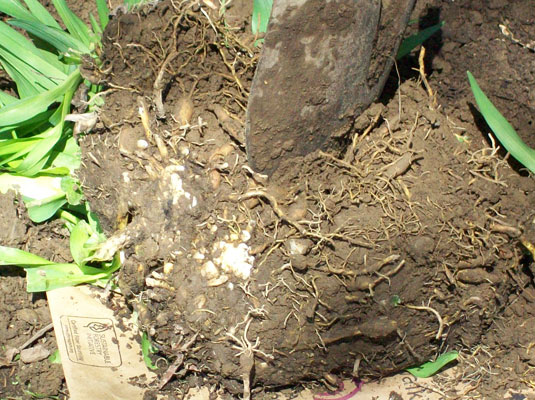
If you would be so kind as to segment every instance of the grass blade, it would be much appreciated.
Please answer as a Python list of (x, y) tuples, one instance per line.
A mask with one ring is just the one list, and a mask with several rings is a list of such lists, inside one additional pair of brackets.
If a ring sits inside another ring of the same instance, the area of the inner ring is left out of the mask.
[(407, 371), (413, 375), (419, 378), (427, 378), (435, 374), (446, 365), (451, 362), (458, 358), (458, 351), (451, 351), (453, 352), (448, 352), (441, 355), (434, 361), (425, 363), (418, 367), (408, 368)]
[(0, 108), (5, 105), (9, 104), (18, 100), (19, 99), (15, 97), (10, 95), (9, 94), (2, 91), (0, 91)]
[(51, 153), (53, 147), (57, 144), (60, 139), (63, 128), (63, 123), (52, 128), (50, 136), (42, 140), (38, 145), (34, 146), (30, 152), (24, 158), (21, 164), (14, 169), (14, 172), (21, 175), (30, 177), (38, 174), (42, 170), (48, 159), (47, 155)]
[(17, 0), (0, 0), (0, 12), (4, 13), (12, 17), (17, 18), (22, 20), (35, 21), (39, 20), (30, 12)]
[(54, 18), (48, 11), (39, 1), (35, 0), (24, 0), (31, 14), (44, 24), (61, 30), (60, 26)]
[(17, 101), (0, 108), (0, 126), (12, 125), (23, 122), (28, 119), (33, 117), (47, 110), (49, 106), (68, 91), (74, 91), (82, 80), (79, 69), (75, 69), (62, 84), (51, 90), (23, 99)]
[(89, 29), (68, 7), (65, 0), (52, 0), (53, 3), (60, 17), (67, 28), (70, 34), (85, 44), (86, 47), (89, 47), (91, 43)]
[(38, 95), (40, 92), (30, 81), (7, 61), (2, 59), (2, 51), (0, 48), (0, 63), (9, 76), (10, 76), (15, 83), (17, 87), (17, 91), (21, 99), (30, 97)]
[(396, 58), (399, 59), (409, 54), (413, 49), (422, 44), (430, 37), (435, 33), (441, 29), (444, 24), (444, 21), (437, 24), (422, 30), (415, 34), (408, 37), (404, 39), (400, 45)]
[(25, 21), (16, 19), (9, 21), (9, 24), (25, 30), (48, 43), (55, 47), (60, 53), (72, 53), (73, 50), (81, 53), (90, 53), (89, 45), (75, 37), (74, 37), (60, 29), (54, 28), (43, 24), (37, 21)]
[(94, 32), (100, 35), (104, 32), (103, 31), (99, 23), (93, 15), (94, 14), (90, 14), (89, 16), (91, 25)]
[(251, 25), (252, 23), (252, 33), (256, 35), (260, 33), (264, 33), (267, 31), (267, 27), (271, 12), (273, 0), (253, 0), (253, 11)]
[(6, 247), (0, 245), (0, 265), (4, 266), (11, 265), (17, 265), (23, 267), (29, 267), (47, 265), (53, 264), (52, 262), (34, 254), (21, 250), (14, 248)]
[(507, 120), (496, 108), (481, 89), (474, 77), (469, 71), (467, 71), (469, 82), (477, 104), (485, 120), (500, 142), (509, 153), (533, 173), (535, 173), (535, 150), (525, 144), (512, 126)]
[[(17, 85), (18, 92), (22, 98), (37, 94), (57, 87), (66, 77), (60, 80), (56, 81), (41, 73), (31, 65), (23, 61), (0, 46), (0, 61)], [(44, 67), (45, 61), (41, 61), (41, 65)], [(21, 48), (21, 54), (23, 51)], [(39, 62), (37, 64), (39, 67)]]
[(109, 15), (110, 11), (107, 5), (107, 4), (106, 0), (96, 0), (96, 3), (99, 20), (101, 28), (103, 31), (105, 29), (109, 21)]

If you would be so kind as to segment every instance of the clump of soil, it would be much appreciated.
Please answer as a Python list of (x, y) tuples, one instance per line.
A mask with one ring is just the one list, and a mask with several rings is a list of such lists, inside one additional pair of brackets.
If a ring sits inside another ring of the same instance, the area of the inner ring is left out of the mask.
[[(533, 117), (533, 12), (531, 0), (508, 2), (503, 0), (454, 2), (418, 1), (419, 29), (445, 19), (446, 25), (427, 47), (429, 79), (447, 113), (429, 109), (429, 100), (415, 79), (398, 86), (398, 75), (392, 73), (391, 96), (360, 118), (352, 135), (339, 139), (350, 148), (344, 153), (314, 154), (289, 166), (268, 182), (247, 170), (243, 148), (243, 118), (257, 52), (248, 36), (251, 2), (234, 0), (225, 15), (228, 28), (220, 24), (217, 12), (204, 7), (210, 20), (197, 9), (176, 8), (169, 2), (115, 19), (107, 34), (106, 67), (94, 77), (110, 84), (101, 130), (83, 139), (85, 191), (108, 230), (124, 240), (126, 260), (120, 283), (164, 357), (173, 362), (185, 356), (176, 376), (164, 389), (171, 391), (195, 375), (223, 384), (233, 392), (241, 391), (253, 359), (252, 385), (277, 385), (311, 379), (334, 379), (324, 372), (365, 377), (386, 374), (449, 349), (463, 348), (460, 373), (455, 380), (472, 383), (457, 396), (502, 399), (506, 388), (533, 386), (533, 325), (535, 297), (532, 268), (517, 235), (533, 242), (533, 180), (511, 170), (497, 153), (473, 107), (464, 71), (470, 69), (488, 94), (529, 144)], [(17, 347), (50, 322), (45, 300), (39, 296), (26, 294), (20, 270), (2, 267), (0, 278), (0, 344)], [(12, 195), (0, 195), (0, 244), (22, 248), (57, 261), (70, 261), (66, 233), (59, 222), (35, 226), (24, 217), (24, 212)], [(27, 390), (49, 396), (65, 393), (61, 368), (45, 360), (27, 365), (18, 360), (0, 368), (0, 391), (4, 396), (27, 397)], [(139, 105), (148, 111), (152, 136), (148, 137), (139, 117)], [(221, 255), (240, 254), (240, 268), (233, 272)], [(50, 331), (35, 343), (54, 351), (54, 339)], [(155, 82), (161, 71), (162, 104), (157, 101)], [(445, 391), (454, 384), (439, 376), (439, 386)], [(506, 26), (518, 42), (503, 33), (499, 24)], [(3, 77), (0, 85), (12, 87)], [(84, 10), (88, 2), (76, 2)], [(252, 263), (250, 277), (243, 279)]]
[(184, 356), (180, 377), (196, 371), (236, 392), (242, 391), (241, 381), (270, 387), (322, 379), (332, 373), (366, 378), (386, 375), (425, 361), (446, 349), (473, 346), (509, 302), (523, 276), (521, 266), (523, 251), (517, 242), (520, 236), (529, 241), (535, 240), (529, 210), (534, 198), (532, 179), (519, 176), (498, 154), (496, 144), (465, 133), (466, 124), (455, 118), (445, 118), (416, 81), (406, 81), (387, 106), (377, 105), (358, 119), (351, 136), (339, 139), (350, 144), (344, 153), (316, 152), (280, 167), (269, 180), (248, 168), (244, 151), (243, 120), (256, 54), (251, 41), (220, 23), (215, 11), (165, 2), (113, 20), (105, 32), (104, 69), (92, 72), (92, 79), (109, 84), (101, 131), (83, 138), (84, 168), (80, 171), (85, 193), (110, 235), (123, 244), (125, 260), (118, 283), (161, 352), (170, 362)]

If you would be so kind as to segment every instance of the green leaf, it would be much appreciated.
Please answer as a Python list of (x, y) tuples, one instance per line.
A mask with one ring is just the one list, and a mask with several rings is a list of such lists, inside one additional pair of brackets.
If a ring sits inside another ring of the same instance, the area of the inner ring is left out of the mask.
[(2, 246), (0, 244), (0, 265), (6, 266), (9, 265), (16, 265), (22, 267), (30, 267), (47, 265), (54, 264), (52, 262), (34, 254), (19, 249)]
[(3, 49), (0, 48), (0, 62), (2, 66), (7, 73), (12, 79), (15, 83), (17, 87), (17, 92), (21, 100), (22, 99), (34, 96), (39, 94), (42, 90), (42, 88), (38, 89), (27, 79), (25, 75), (21, 73), (8, 62), (5, 59), (2, 55)]
[(53, 217), (60, 208), (67, 203), (67, 199), (63, 196), (58, 198), (53, 198), (42, 200), (37, 202), (33, 201), (26, 204), (28, 215), (33, 222), (40, 223), (45, 221)]
[(91, 14), (89, 15), (91, 25), (94, 32), (100, 35), (101, 35), (103, 31), (95, 17)]
[(13, 190), (30, 200), (42, 200), (54, 197), (58, 197), (64, 195), (64, 193), (61, 189), (61, 178), (46, 176), (40, 176), (31, 178), (9, 174), (10, 173), (2, 173), (0, 176), (0, 192), (5, 193), (9, 190)]
[(39, 1), (35, 0), (24, 0), (26, 4), (32, 15), (36, 18), (41, 22), (46, 25), (60, 29), (62, 28), (60, 26), (54, 18), (48, 11)]
[[(45, 129), (49, 127), (48, 121), (55, 110), (48, 110), (44, 112), (39, 114), (38, 114), (33, 117), (21, 122), (17, 124), (3, 126), (0, 126), (0, 138), (4, 139), (7, 132), (9, 132), (9, 138), (12, 139), (13, 137), (12, 132), (16, 129), (17, 136), (20, 138), (24, 138), (41, 130), (42, 128)], [(42, 126), (46, 124), (46, 128)]]
[(0, 107), (9, 104), (18, 100), (18, 98), (10, 95), (9, 94), (2, 91), (0, 91)]
[(497, 109), (481, 89), (474, 77), (469, 71), (467, 71), (469, 82), (476, 101), (482, 115), (489, 126), (500, 142), (510, 154), (533, 173), (535, 173), (535, 150), (525, 144), (512, 126), (502, 114)]
[(398, 52), (396, 57), (398, 60), (410, 53), (413, 49), (425, 42), (428, 38), (441, 29), (444, 24), (444, 21), (437, 24), (422, 30), (415, 34), (410, 36), (403, 40), (399, 47)]
[(61, 188), (65, 193), (69, 204), (74, 205), (80, 205), (83, 198), (83, 195), (80, 189), (80, 183), (75, 179), (71, 176), (64, 176), (61, 181)]
[(68, 7), (65, 0), (52, 0), (53, 3), (60, 17), (64, 23), (68, 30), (70, 34), (76, 38), (89, 47), (91, 43), (90, 37), (90, 33), (88, 28)]
[(83, 283), (90, 283), (105, 279), (111, 278), (111, 274), (117, 270), (120, 266), (118, 256), (114, 258), (113, 262), (106, 264), (104, 268), (98, 268), (86, 266), (79, 266), (73, 263), (54, 263), (34, 254), (19, 249), (0, 246), (0, 265), (16, 265), (24, 268), (26, 272), (27, 286), (27, 292), (40, 292), (68, 286), (74, 286)]
[(153, 363), (151, 359), (150, 358), (150, 353), (154, 353), (154, 348), (150, 341), (146, 332), (143, 332), (141, 342), (143, 359), (146, 365), (149, 369), (154, 370), (158, 369)]
[(435, 361), (425, 363), (418, 367), (408, 368), (407, 371), (416, 377), (421, 378), (426, 378), (431, 376), (435, 374), (446, 365), (458, 358), (458, 351), (452, 351), (443, 354), (438, 357)]
[(51, 166), (44, 168), (40, 173), (50, 175), (65, 176), (74, 173), (74, 171), (78, 169), (80, 165), (80, 155), (66, 153), (65, 149), (58, 149), (57, 151), (53, 150), (48, 158), (47, 165), (52, 160)]
[(0, 165), (5, 166), (11, 162), (29, 153), (36, 145), (42, 141), (42, 137), (39, 135), (35, 135), (34, 137), (14, 139), (11, 139), (0, 141), (0, 156), (4, 156), (0, 161)]
[(55, 350), (48, 358), (48, 361), (52, 364), (60, 364), (62, 363), (61, 358), (61, 354), (60, 356), (59, 350)]
[[(20, 73), (25, 73), (16, 66), (21, 65), (30, 72), (25, 74), (28, 80), (45, 81), (40, 85), (45, 88), (51, 88), (46, 82), (51, 81), (54, 87), (67, 78), (67, 74), (62, 70), (57, 67), (57, 63), (53, 64), (49, 62), (51, 56), (45, 56), (46, 52), (56, 59), (58, 57), (39, 49), (22, 35), (15, 30), (4, 23), (0, 23), (0, 35), (2, 39), (0, 46), (2, 49), (2, 57), (7, 62), (14, 66)], [(30, 22), (32, 23), (41, 24), (38, 22)]]
[(89, 250), (84, 247), (84, 245), (90, 237), (90, 228), (86, 221), (80, 220), (73, 228), (70, 235), (70, 248), (71, 254), (76, 264), (80, 265), (80, 266), (85, 264), (84, 261), (89, 255)]
[(39, 145), (33, 147), (23, 160), (21, 164), (14, 169), (14, 172), (18, 173), (18, 174), (30, 177), (40, 173), (47, 161), (47, 155), (49, 155), (52, 149), (60, 139), (62, 131), (63, 123), (52, 128), (49, 136), (40, 141)]
[(0, 126), (12, 125), (23, 122), (28, 119), (33, 117), (47, 110), (51, 103), (57, 101), (59, 97), (63, 95), (68, 91), (74, 91), (78, 84), (82, 81), (79, 69), (75, 69), (62, 84), (51, 90), (23, 99), (17, 101), (0, 108)]
[(28, 11), (19, 1), (15, 0), (0, 0), (0, 11), (12, 17), (24, 20), (38, 21), (37, 17)]
[(74, 51), (81, 53), (90, 53), (89, 45), (84, 42), (64, 31), (56, 28), (45, 25), (38, 21), (26, 21), (17, 19), (9, 21), (9, 24), (25, 30), (50, 44), (63, 53), (71, 53)]
[(106, 27), (109, 21), (109, 15), (110, 11), (107, 5), (107, 4), (106, 0), (96, 0), (97, 11), (98, 13), (100, 25), (103, 31)]
[(273, 0), (254, 0), (253, 3), (252, 26), (252, 34), (264, 33), (267, 31), (267, 27), (271, 12)]
[[(63, 62), (59, 59), (64, 55), (58, 55), (59, 51), (51, 45), (45, 44), (52, 50), (41, 49), (43, 48), (38, 47), (41, 57), (45, 60), (51, 65), (58, 69), (58, 70), (62, 71), (65, 77), (72, 71), (72, 64), (70, 65)], [(40, 39), (36, 38), (37, 42), (41, 41)]]
[(71, 263), (68, 264), (52, 264), (41, 267), (29, 268), (25, 268), (26, 274), (28, 292), (39, 292), (51, 290), (64, 287), (75, 286), (84, 283), (91, 283), (104, 278), (109, 277), (109, 273), (93, 267), (92, 275), (75, 264)]

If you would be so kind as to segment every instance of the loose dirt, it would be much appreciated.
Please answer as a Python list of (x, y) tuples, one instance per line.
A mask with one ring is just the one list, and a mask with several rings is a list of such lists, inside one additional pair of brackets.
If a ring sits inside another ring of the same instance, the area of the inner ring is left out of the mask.
[[(460, 380), (469, 384), (465, 398), (503, 398), (506, 388), (533, 386), (533, 320), (535, 316), (532, 262), (519, 240), (533, 241), (533, 182), (515, 163), (508, 163), (469, 102), (463, 62), (469, 66), (489, 95), (497, 94), (502, 77), (499, 68), (478, 70), (467, 43), (459, 46), (460, 29), (445, 29), (427, 66), (431, 87), (438, 91), (437, 107), (416, 76), (393, 73), (385, 97), (357, 120), (351, 134), (337, 139), (339, 152), (317, 152), (282, 166), (269, 180), (247, 168), (243, 132), (244, 111), (258, 53), (248, 32), (249, 2), (237, 3), (228, 12), (227, 26), (221, 23), (215, 9), (179, 6), (169, 1), (114, 18), (106, 33), (103, 70), (85, 69), (91, 79), (107, 84), (106, 105), (97, 131), (80, 139), (85, 163), (79, 174), (92, 209), (99, 214), (108, 235), (123, 235), (126, 260), (117, 282), (160, 352), (171, 363), (178, 357), (185, 356), (178, 378), (167, 383), (163, 392), (171, 396), (196, 384), (217, 384), (234, 395), (243, 391), (242, 381), (251, 378), (253, 387), (267, 389), (354, 374), (363, 380), (390, 374), (452, 349), (462, 351)], [(415, 16), (427, 16), (423, 24), (437, 16), (456, 27), (458, 19), (485, 45), (478, 48), (490, 59), (502, 47), (515, 74), (510, 86), (530, 95), (528, 75), (533, 73), (532, 52), (493, 29), (496, 22), (511, 21), (509, 28), (522, 41), (535, 37), (531, 8), (516, 19), (521, 1), (508, 8), (471, 6), (469, 19), (463, 15), (469, 4), (421, 2)], [(4, 299), (0, 306), (9, 322), (0, 331), (9, 346), (17, 346), (50, 321), (43, 299), (24, 294), (20, 273), (9, 269), (1, 275)], [(24, 248), (51, 258), (69, 259), (64, 233), (59, 223), (33, 226), (13, 204), (15, 198), (3, 196), (2, 244)], [(61, 371), (44, 360), (26, 367), (19, 361), (0, 369), (4, 377), (3, 391), (10, 396), (23, 396), (26, 389), (49, 395), (62, 392), (60, 377), (44, 382), (48, 373)], [(517, 113), (521, 106), (511, 100), (504, 112), (525, 136), (533, 115), (533, 107)], [(183, 355), (177, 352), (188, 340), (193, 343)], [(39, 317), (28, 324), (26, 315), (33, 310)], [(52, 350), (52, 335), (40, 339)], [(453, 382), (439, 382), (445, 393)]]

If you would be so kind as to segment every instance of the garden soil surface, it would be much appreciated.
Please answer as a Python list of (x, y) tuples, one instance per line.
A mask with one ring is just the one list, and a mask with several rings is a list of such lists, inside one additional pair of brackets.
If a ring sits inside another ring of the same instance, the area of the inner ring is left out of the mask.
[[(535, 10), (532, 0), (422, 1), (417, 4), (409, 33), (445, 20), (441, 33), (429, 40), (421, 74), (417, 54), (399, 61), (380, 100), (356, 120), (350, 133), (333, 139), (334, 146), (280, 166), (269, 179), (247, 167), (243, 133), (246, 103), (259, 52), (250, 33), (251, 1), (233, 0), (221, 20), (218, 4), (164, 1), (145, 6), (126, 16), (117, 8), (105, 33), (101, 69), (87, 63), (82, 67), (85, 78), (105, 85), (105, 100), (96, 129), (80, 138), (83, 165), (78, 173), (86, 196), (106, 231), (119, 244), (126, 259), (116, 281), (129, 306), (119, 313), (137, 312), (141, 324), (156, 347), (160, 375), (175, 361), (176, 375), (158, 392), (153, 384), (148, 392), (178, 399), (191, 387), (204, 386), (223, 397), (242, 396), (249, 380), (254, 398), (271, 398), (282, 390), (293, 393), (306, 384), (322, 391), (344, 376), (366, 381), (395, 373), (454, 349), (460, 352), (455, 376), (435, 378), (436, 389), (446, 398), (503, 399), (507, 391), (535, 389), (535, 292), (533, 259), (525, 245), (535, 241), (534, 179), (499, 147), (474, 105), (465, 74), (469, 70), (527, 143), (534, 147), (533, 124), (535, 113)], [(10, 267), (0, 274), (0, 341), (3, 351), (23, 344), (51, 322), (44, 295), (25, 293), (24, 272)], [(44, 358), (25, 363), (19, 359), (0, 363), (0, 399), (31, 398), (31, 391), (47, 398), (68, 398), (60, 364), (51, 364), (45, 356), (56, 349), (53, 331), (47, 328), (27, 347), (44, 346)], [(21, 200), (11, 194), (0, 196), (0, 244), (24, 249), (57, 261), (69, 261), (68, 233), (59, 221), (36, 225), (27, 219)], [(73, 2), (73, 10), (87, 17), (86, 2)]]

